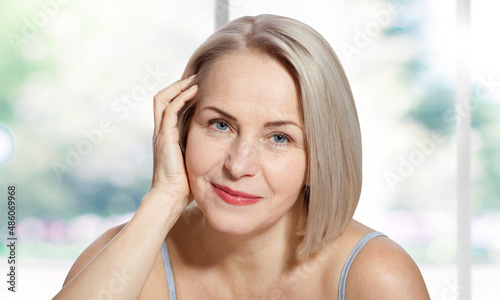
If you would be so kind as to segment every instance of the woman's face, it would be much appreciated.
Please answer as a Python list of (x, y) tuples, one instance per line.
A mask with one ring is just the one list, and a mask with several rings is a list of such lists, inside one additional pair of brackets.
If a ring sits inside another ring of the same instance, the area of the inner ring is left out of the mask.
[(303, 190), (307, 164), (303, 127), (297, 91), (293, 78), (284, 67), (275, 60), (263, 55), (246, 53), (228, 56), (220, 59), (213, 64), (200, 91), (199, 99), (189, 129), (186, 148), (186, 164), (191, 190), (199, 206), (212, 226), (219, 231), (235, 234), (246, 234), (268, 227), (290, 212)]

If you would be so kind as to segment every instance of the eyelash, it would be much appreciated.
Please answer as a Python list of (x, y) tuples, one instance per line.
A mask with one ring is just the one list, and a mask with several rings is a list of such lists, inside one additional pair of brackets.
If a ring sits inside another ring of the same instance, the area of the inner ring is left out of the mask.
[[(284, 133), (280, 132), (273, 132), (271, 137), (279, 136), (284, 137), (286, 141), (283, 143), (279, 143), (271, 142), (273, 147), (282, 147), (287, 145), (292, 142), (292, 141), (291, 137)], [(209, 121), (207, 122), (210, 126), (211, 130), (212, 130), (218, 133), (222, 133), (225, 131), (218, 129), (214, 127), (214, 124), (221, 123), (225, 124), (229, 130), (230, 126), (229, 125), (224, 119), (218, 118)]]

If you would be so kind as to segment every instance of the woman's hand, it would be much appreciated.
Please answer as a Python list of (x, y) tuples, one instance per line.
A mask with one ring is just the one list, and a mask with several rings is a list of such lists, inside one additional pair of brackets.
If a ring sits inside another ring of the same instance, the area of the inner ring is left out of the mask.
[(198, 85), (192, 85), (195, 75), (186, 79), (178, 81), (158, 92), (154, 99), (154, 125), (153, 148), (154, 159), (153, 174), (151, 192), (158, 191), (172, 199), (182, 199), (185, 207), (192, 199), (183, 157), (179, 143), (179, 132), (177, 126), (178, 119), (177, 115), (186, 102), (192, 99), (196, 94), (198, 90)]

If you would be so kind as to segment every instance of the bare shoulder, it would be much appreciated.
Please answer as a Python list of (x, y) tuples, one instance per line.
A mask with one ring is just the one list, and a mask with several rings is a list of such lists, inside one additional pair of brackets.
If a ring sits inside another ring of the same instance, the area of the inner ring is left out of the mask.
[(98, 238), (82, 252), (73, 265), (68, 274), (63, 285), (64, 286), (84, 268), (111, 240), (125, 227), (127, 223), (125, 223), (114, 227), (108, 230), (104, 233)]
[(411, 257), (407, 254), (405, 250), (395, 242), (384, 236), (379, 236), (369, 241), (360, 251), (352, 263), (346, 283), (346, 294), (351, 299), (429, 299), (429, 297), (425, 283), (418, 267)]

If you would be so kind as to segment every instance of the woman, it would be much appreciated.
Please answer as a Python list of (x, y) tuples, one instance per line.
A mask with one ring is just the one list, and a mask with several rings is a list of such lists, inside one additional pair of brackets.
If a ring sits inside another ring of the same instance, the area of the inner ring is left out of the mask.
[[(384, 299), (429, 299), (426, 287), (416, 264), (395, 242), (352, 219), (361, 190), (361, 142), (358, 119), (351, 91), (342, 67), (330, 46), (315, 30), (293, 19), (270, 15), (239, 18), (226, 25), (204, 42), (191, 58), (181, 80), (159, 92), (154, 99), (154, 170), (152, 186), (131, 221), (106, 232), (84, 251), (72, 268), (57, 299), (198, 299)], [(186, 206), (194, 199), (194, 205)]]

